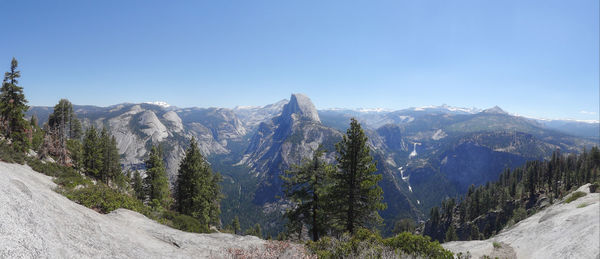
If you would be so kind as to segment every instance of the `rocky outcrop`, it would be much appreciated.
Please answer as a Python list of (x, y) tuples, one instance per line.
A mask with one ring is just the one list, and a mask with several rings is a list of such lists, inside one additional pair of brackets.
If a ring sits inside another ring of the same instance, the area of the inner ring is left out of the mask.
[(511, 227), (505, 229), (497, 235), (489, 239), (480, 241), (465, 241), (451, 242), (443, 244), (444, 248), (448, 249), (455, 253), (464, 253), (469, 252), (474, 259), (486, 255), (494, 257), (504, 249), (515, 251), (512, 255), (506, 258), (600, 258), (600, 220), (600, 193), (589, 193), (589, 183), (577, 189), (588, 195), (569, 203), (559, 201)]
[(251, 236), (241, 236), (221, 233), (211, 234), (197, 234), (180, 231), (157, 223), (136, 212), (123, 209), (119, 209), (105, 215), (77, 204), (53, 191), (55, 185), (49, 177), (33, 171), (27, 166), (0, 162), (0, 258), (307, 258), (302, 245), (285, 242), (267, 241)]
[(483, 112), (481, 113), (494, 114), (507, 114), (505, 115), (509, 114), (507, 113), (502, 109), (498, 106), (494, 106), (494, 107), (486, 109), (480, 112)]

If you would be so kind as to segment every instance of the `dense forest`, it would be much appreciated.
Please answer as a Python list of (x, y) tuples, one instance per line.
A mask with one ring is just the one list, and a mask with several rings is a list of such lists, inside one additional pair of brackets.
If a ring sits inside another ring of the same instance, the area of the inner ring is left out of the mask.
[(449, 198), (442, 202), (441, 207), (431, 208), (430, 219), (426, 222), (423, 233), (439, 241), (472, 240), (485, 239), (491, 237), (507, 226), (512, 225), (541, 209), (555, 202), (582, 185), (588, 183), (593, 183), (594, 187), (600, 185), (600, 151), (598, 147), (594, 147), (589, 150), (584, 149), (580, 155), (573, 154), (563, 155), (557, 149), (548, 161), (531, 161), (519, 168), (513, 170), (505, 169), (496, 182), (491, 182), (479, 187), (471, 186), (465, 196), (459, 199)]

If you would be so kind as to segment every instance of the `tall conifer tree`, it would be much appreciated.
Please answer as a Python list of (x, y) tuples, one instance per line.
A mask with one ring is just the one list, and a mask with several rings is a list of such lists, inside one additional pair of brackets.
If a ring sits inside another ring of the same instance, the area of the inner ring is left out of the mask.
[(332, 167), (323, 162), (321, 158), (325, 152), (320, 146), (314, 153), (312, 159), (307, 161), (302, 166), (293, 166), (292, 170), (287, 171), (281, 177), (284, 182), (284, 193), (286, 197), (296, 204), (294, 207), (286, 212), (285, 215), (288, 219), (288, 228), (290, 232), (296, 232), (300, 235), (304, 225), (310, 226), (309, 232), (313, 241), (317, 241), (322, 235), (326, 234), (329, 226), (329, 222), (326, 210), (327, 177), (332, 171)]
[(195, 138), (192, 138), (189, 146), (179, 168), (175, 189), (176, 209), (180, 213), (188, 215), (198, 219), (208, 230), (208, 225), (217, 223), (220, 211), (219, 207), (219, 203), (221, 196), (218, 184), (220, 180), (220, 175), (213, 173), (210, 167), (201, 154), (198, 148)]
[(136, 170), (135, 172), (134, 170), (132, 182), (131, 184), (133, 188), (137, 199), (142, 200), (142, 202), (145, 198), (144, 188), (143, 184), (143, 180), (139, 172)]
[(28, 124), (23, 117), (29, 107), (26, 105), (27, 101), (23, 92), (23, 88), (18, 85), (18, 78), (20, 78), (20, 71), (17, 70), (18, 64), (17, 60), (14, 57), (11, 62), (10, 71), (5, 73), (4, 79), (0, 91), (0, 124), (8, 137), (16, 141), (21, 143), (23, 150), (27, 145), (27, 140), (25, 132), (28, 128)]
[(153, 146), (146, 161), (146, 169), (145, 188), (146, 195), (153, 206), (159, 206), (164, 208), (168, 207), (170, 200), (170, 191), (165, 167), (163, 161), (162, 157), (162, 153), (157, 146)]
[(383, 190), (376, 184), (382, 179), (382, 175), (374, 174), (376, 170), (376, 165), (370, 153), (370, 149), (367, 144), (368, 139), (358, 122), (352, 117), (349, 129), (341, 141), (336, 144), (338, 168), (332, 175), (331, 200), (337, 202), (333, 206), (338, 211), (335, 216), (344, 230), (354, 234), (355, 230), (360, 227), (366, 227), (374, 223), (382, 221), (377, 211), (387, 208), (383, 202)]
[(102, 163), (103, 159), (100, 138), (95, 127), (91, 126), (86, 132), (83, 145), (83, 161), (84, 171), (87, 175), (98, 178), (101, 177)]

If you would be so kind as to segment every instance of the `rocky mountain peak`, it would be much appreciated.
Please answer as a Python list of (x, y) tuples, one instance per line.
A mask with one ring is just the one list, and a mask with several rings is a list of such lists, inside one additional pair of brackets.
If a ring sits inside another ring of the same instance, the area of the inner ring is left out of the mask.
[(486, 109), (482, 111), (483, 113), (494, 114), (508, 114), (508, 113), (504, 111), (504, 110), (497, 106), (494, 106), (494, 107)]
[(290, 101), (284, 106), (281, 116), (283, 118), (289, 118), (291, 117), (308, 119), (316, 122), (320, 122), (319, 116), (316, 108), (310, 99), (306, 96), (300, 93), (296, 93), (291, 95)]

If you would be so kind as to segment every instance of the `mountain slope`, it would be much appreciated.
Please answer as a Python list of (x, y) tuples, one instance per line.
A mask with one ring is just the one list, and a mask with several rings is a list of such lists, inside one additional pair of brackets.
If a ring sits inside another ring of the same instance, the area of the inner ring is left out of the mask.
[(252, 138), (243, 158), (239, 163), (248, 166), (253, 174), (259, 178), (259, 186), (254, 198), (254, 202), (260, 205), (277, 200), (276, 196), (281, 195), (282, 182), (279, 176), (293, 164), (300, 164), (304, 158), (309, 158), (316, 149), (322, 144), (327, 151), (326, 156), (329, 161), (333, 161), (334, 144), (341, 139), (341, 132), (322, 125), (319, 118), (315, 107), (307, 96), (300, 94), (293, 94), (288, 103), (284, 105), (281, 114), (269, 121), (260, 123), (256, 132)]
[(291, 257), (305, 258), (304, 248), (300, 245), (262, 240), (252, 236), (241, 236), (220, 233), (214, 234), (199, 234), (183, 232), (157, 223), (138, 213), (123, 209), (119, 209), (109, 214), (104, 215), (75, 203), (53, 191), (55, 185), (49, 177), (33, 171), (27, 166), (0, 162), (0, 236), (0, 258), (7, 258), (148, 258), (190, 258), (194, 257), (227, 258), (244, 255), (256, 257), (286, 258)]
[[(161, 145), (164, 150), (166, 166), (170, 181), (174, 183), (179, 163), (192, 136), (197, 139), (201, 153), (205, 156), (231, 153), (230, 147), (232, 143), (241, 142), (247, 132), (235, 113), (231, 109), (217, 108), (191, 108), (179, 109), (175, 107), (167, 107), (153, 104), (143, 103), (141, 104), (122, 104), (106, 107), (84, 106), (75, 106), (74, 111), (85, 127), (93, 125), (100, 128), (107, 127), (109, 131), (117, 140), (121, 161), (125, 168), (140, 169), (145, 169), (144, 161), (151, 145)], [(46, 107), (33, 107), (28, 111), (28, 115), (37, 114), (42, 124), (47, 118), (50, 108)]]
[[(456, 253), (461, 252), (465, 254), (468, 250), (474, 259), (488, 254), (491, 258), (508, 256), (508, 258), (600, 258), (600, 211), (600, 193), (590, 193), (588, 183), (577, 190), (588, 194), (570, 203), (561, 202), (552, 205), (507, 229), (490, 239), (479, 241), (456, 241), (443, 244), (444, 248)], [(495, 249), (493, 242), (499, 243), (501, 247)]]

